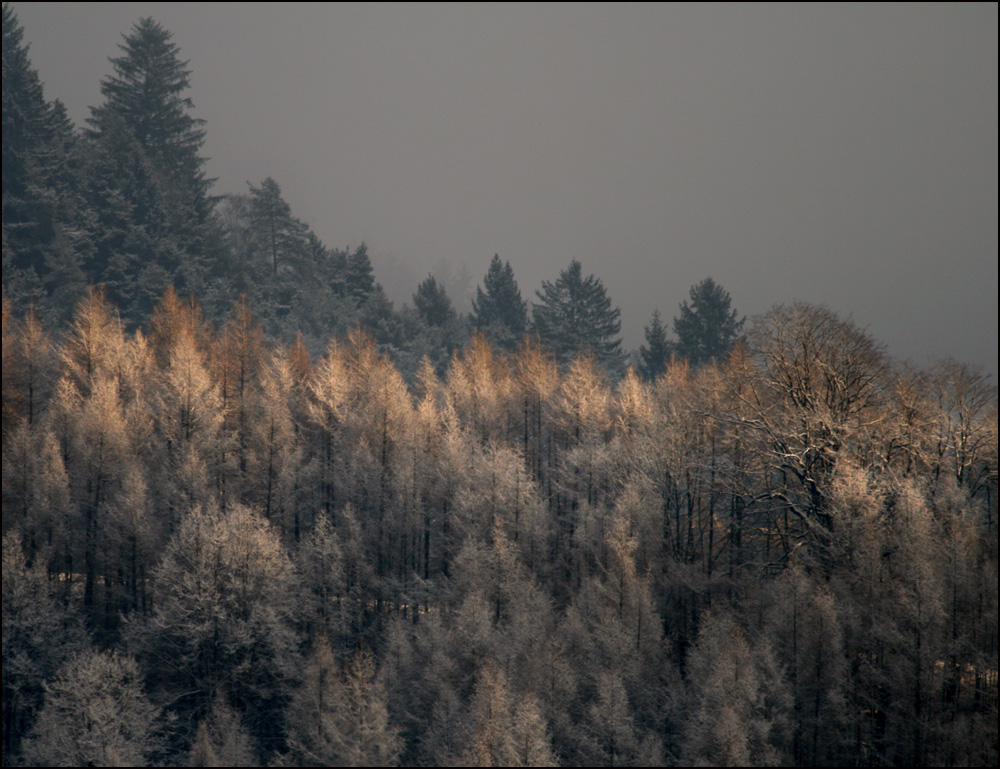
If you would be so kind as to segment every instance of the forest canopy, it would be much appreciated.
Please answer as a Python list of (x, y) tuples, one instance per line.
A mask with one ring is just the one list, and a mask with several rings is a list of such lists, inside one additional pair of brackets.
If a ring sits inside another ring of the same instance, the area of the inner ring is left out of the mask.
[(86, 132), (73, 127), (58, 103), (47, 103), (13, 10), (3, 6), (3, 344), (2, 348), (3, 764), (582, 765), (997, 765), (997, 393), (981, 369), (948, 359), (922, 370), (895, 362), (869, 333), (828, 307), (791, 301), (743, 323), (726, 290), (710, 278), (692, 288), (669, 337), (657, 312), (633, 368), (621, 348), (619, 314), (602, 283), (575, 261), (534, 294), (531, 317), (509, 264), (494, 256), (468, 315), (432, 274), (398, 310), (377, 283), (365, 246), (330, 250), (292, 211), (272, 177), (218, 201), (202, 171), (203, 127), (186, 95), (188, 69), (168, 31), (146, 18), (127, 33)]

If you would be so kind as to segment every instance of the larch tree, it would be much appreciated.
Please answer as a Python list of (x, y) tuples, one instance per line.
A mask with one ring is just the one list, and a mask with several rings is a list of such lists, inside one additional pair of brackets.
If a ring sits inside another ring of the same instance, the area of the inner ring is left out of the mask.
[[(256, 392), (265, 358), (264, 331), (244, 295), (233, 308), (228, 321), (217, 338), (211, 356), (212, 373), (221, 393), (225, 425), (231, 444), (222, 450), (229, 456), (219, 461), (220, 470), (228, 474), (228, 466), (234, 463), (237, 486), (235, 492), (238, 498), (247, 476), (250, 438), (255, 415)], [(227, 504), (230, 489), (226, 487), (220, 495), (223, 505)], [(223, 474), (219, 482), (225, 487), (227, 479)]]
[(350, 407), (350, 386), (345, 349), (333, 339), (324, 356), (319, 361), (309, 386), (308, 408), (314, 441), (313, 449), (317, 486), (318, 503), (327, 514), (332, 513), (338, 500), (340, 480), (343, 473), (339, 460), (343, 445), (344, 424)]
[(836, 596), (828, 586), (814, 581), (797, 562), (773, 583), (774, 602), (771, 608), (770, 634), (775, 652), (786, 664), (792, 705), (790, 716), (791, 757), (796, 765), (835, 765), (848, 763), (843, 734), (850, 731), (847, 722), (847, 683), (850, 679), (848, 668), (850, 661), (844, 645), (844, 627)]
[(317, 516), (311, 531), (301, 544), (296, 555), (296, 562), (305, 592), (304, 598), (305, 622), (315, 629), (315, 633), (326, 633), (330, 627), (340, 630), (338, 620), (341, 614), (341, 600), (345, 590), (344, 569), (339, 537), (329, 515), (321, 512)]
[(178, 318), (169, 340), (163, 340), (159, 328), (154, 325), (154, 338), (159, 352), (168, 356), (160, 375), (153, 421), (160, 460), (170, 471), (156, 476), (154, 490), (165, 518), (174, 522), (178, 521), (182, 512), (198, 504), (208, 504), (215, 486), (213, 482), (221, 476), (220, 457), (224, 447), (222, 431), (224, 414), (221, 388), (212, 380), (206, 356), (190, 323)]
[(56, 593), (56, 587), (46, 573), (46, 565), (38, 557), (31, 566), (25, 556), (20, 535), (14, 530), (9, 530), (3, 535), (2, 570), (3, 756), (3, 765), (14, 765), (19, 754), (22, 740), (29, 733), (42, 705), (45, 692), (44, 682), (53, 680), (61, 666), (73, 655), (83, 650), (88, 640), (82, 622), (64, 604)]
[(682, 731), (682, 762), (689, 765), (742, 766), (775, 765), (783, 760), (784, 730), (790, 704), (785, 681), (766, 640), (762, 638), (752, 645), (743, 631), (728, 614), (706, 614), (702, 618), (702, 626), (687, 663), (688, 700), (686, 716)]
[(514, 388), (512, 378), (503, 358), (495, 354), (487, 338), (478, 332), (473, 335), (471, 342), (461, 353), (454, 356), (449, 367), (445, 392), (448, 405), (453, 409), (462, 426), (483, 443), (505, 440), (512, 425), (511, 401)]
[(378, 676), (374, 658), (366, 651), (355, 652), (343, 666), (338, 665), (324, 634), (319, 634), (307, 663), (303, 682), (290, 703), (290, 732), (288, 741), (294, 759), (299, 765), (312, 766), (346, 765), (351, 766), (389, 766), (395, 764), (402, 746), (396, 728), (390, 723), (384, 685)]
[[(117, 383), (114, 378), (103, 372), (95, 380), (90, 393), (80, 404), (74, 420), (73, 453), (75, 460), (69, 466), (71, 481), (71, 501), (80, 515), (82, 532), (82, 549), (84, 560), (84, 605), (89, 609), (95, 608), (97, 579), (103, 575), (104, 560), (108, 553), (102, 541), (105, 532), (105, 518), (109, 504), (118, 492), (134, 456), (126, 427)], [(102, 581), (106, 596), (110, 585)], [(104, 620), (110, 620), (110, 611), (105, 611)]]
[(479, 669), (469, 710), (470, 719), (468, 743), (458, 758), (458, 763), (468, 766), (485, 767), (518, 765), (517, 743), (514, 731), (511, 697), (506, 676), (493, 660), (486, 660)]
[(146, 697), (141, 672), (134, 658), (114, 652), (85, 651), (65, 663), (55, 678), (47, 684), (45, 700), (32, 736), (25, 746), (25, 757), (32, 764), (54, 766), (136, 766), (148, 764), (157, 745), (155, 729), (159, 711)]
[(155, 610), (148, 618), (132, 620), (129, 628), (134, 647), (154, 675), (161, 696), (174, 697), (173, 706), (193, 724), (208, 712), (212, 694), (224, 687), (234, 702), (242, 703), (245, 724), (267, 753), (281, 745), (283, 710), (287, 702), (298, 661), (296, 629), (299, 608), (287, 600), (299, 587), (293, 565), (274, 530), (260, 514), (235, 503), (224, 512), (193, 509), (184, 517), (168, 545), (154, 577)]
[(88, 289), (87, 295), (78, 304), (75, 315), (61, 349), (61, 356), (64, 376), (80, 395), (85, 396), (89, 394), (94, 382), (99, 374), (115, 375), (124, 346), (124, 334), (117, 311), (107, 299), (103, 286)]
[(253, 502), (261, 507), (266, 517), (286, 531), (297, 542), (301, 526), (300, 497), (302, 454), (297, 437), (297, 429), (290, 407), (295, 386), (291, 366), (284, 350), (280, 348), (272, 354), (269, 364), (262, 367), (256, 410), (257, 417), (251, 429), (248, 481), (248, 491)]
[(25, 541), (29, 558), (33, 559), (40, 549), (64, 549), (69, 546), (70, 486), (62, 451), (57, 438), (51, 430), (20, 423), (7, 437), (3, 451), (3, 514), (5, 527), (17, 526)]
[[(22, 319), (5, 323), (3, 375), (4, 382), (3, 399), (3, 435), (21, 421), (26, 422), (29, 426), (35, 424), (44, 410), (54, 376), (55, 350), (51, 340), (34, 308), (29, 308)], [(5, 299), (5, 309), (10, 308)]]
[(253, 739), (243, 724), (239, 713), (226, 702), (226, 692), (218, 691), (212, 701), (212, 704), (205, 718), (199, 723), (194, 742), (188, 755), (187, 766), (208, 767), (247, 767), (260, 766)]
[(526, 337), (515, 358), (515, 384), (517, 400), (520, 444), (529, 468), (541, 478), (547, 477), (554, 449), (552, 416), (554, 398), (559, 389), (558, 367), (554, 359), (538, 344)]
[(166, 291), (152, 312), (148, 326), (149, 343), (153, 349), (157, 362), (161, 369), (166, 368), (170, 362), (172, 348), (190, 338), (203, 353), (207, 350), (209, 339), (207, 324), (202, 315), (201, 308), (192, 294), (187, 300), (181, 300), (172, 284)]

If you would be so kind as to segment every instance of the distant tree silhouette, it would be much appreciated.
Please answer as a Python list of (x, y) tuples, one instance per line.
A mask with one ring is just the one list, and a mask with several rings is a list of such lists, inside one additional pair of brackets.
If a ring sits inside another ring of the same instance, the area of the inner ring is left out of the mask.
[(644, 330), (646, 345), (640, 346), (639, 353), (640, 360), (639, 367), (641, 374), (648, 380), (652, 380), (658, 377), (665, 369), (670, 357), (672, 346), (666, 335), (666, 329), (661, 321), (660, 312), (655, 310), (649, 324)]
[(690, 292), (690, 306), (686, 300), (680, 304), (680, 315), (674, 318), (673, 329), (678, 341), (676, 347), (678, 355), (687, 359), (695, 366), (711, 361), (725, 358), (743, 327), (745, 319), (737, 319), (737, 312), (731, 308), (731, 296), (710, 277), (691, 287)]
[(509, 350), (514, 349), (527, 331), (528, 322), (527, 313), (527, 303), (522, 297), (509, 262), (501, 263), (498, 255), (494, 255), (484, 280), (484, 287), (476, 287), (476, 295), (472, 302), (474, 327), (483, 332), (490, 341), (497, 346)]
[(455, 312), (451, 301), (442, 285), (438, 283), (433, 276), (429, 275), (426, 279), (420, 283), (413, 297), (414, 304), (422, 321), (429, 326), (436, 327), (444, 327), (455, 318)]
[(575, 356), (590, 350), (602, 365), (613, 372), (621, 365), (620, 310), (612, 305), (602, 282), (592, 275), (583, 276), (580, 261), (573, 260), (554, 282), (543, 281), (542, 289), (535, 293), (541, 302), (533, 305), (533, 316), (536, 329), (543, 340), (551, 345), (561, 363), (567, 363)]

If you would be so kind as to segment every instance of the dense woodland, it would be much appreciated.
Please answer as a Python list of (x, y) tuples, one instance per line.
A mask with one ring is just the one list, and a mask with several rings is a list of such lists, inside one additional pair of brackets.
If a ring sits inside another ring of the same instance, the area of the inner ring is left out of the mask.
[(574, 263), (524, 301), (509, 265), (495, 257), (465, 315), (432, 275), (398, 311), (379, 288), (364, 249), (330, 250), (290, 212), (271, 178), (237, 196), (214, 199), (199, 154), (204, 132), (184, 95), (188, 74), (167, 31), (147, 18), (127, 34), (86, 131), (71, 126), (59, 104), (46, 102), (14, 12), (3, 6), (3, 763), (47, 765), (621, 764), (997, 765), (997, 389), (981, 370), (949, 359), (923, 371), (896, 362), (863, 330), (826, 307), (791, 302), (743, 323), (723, 288), (709, 279), (692, 288), (671, 329), (655, 314), (635, 356), (621, 351), (617, 311), (599, 280)]

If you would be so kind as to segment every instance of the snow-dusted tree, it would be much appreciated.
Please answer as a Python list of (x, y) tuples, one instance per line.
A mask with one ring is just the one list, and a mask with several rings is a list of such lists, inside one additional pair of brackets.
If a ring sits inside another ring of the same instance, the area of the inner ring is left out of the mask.
[(156, 477), (155, 491), (159, 504), (172, 520), (176, 521), (184, 510), (198, 504), (207, 504), (224, 476), (222, 455), (224, 451), (222, 395), (221, 388), (212, 380), (206, 358), (192, 322), (181, 317), (170, 322), (171, 337), (167, 339), (159, 325), (154, 326), (154, 347), (165, 356), (153, 416), (158, 447), (158, 460), (170, 470)]
[(691, 765), (720, 766), (742, 766), (773, 765), (783, 760), (783, 732), (790, 704), (782, 673), (775, 660), (766, 639), (759, 639), (752, 645), (730, 615), (705, 613), (698, 639), (688, 658), (686, 672), (688, 701), (682, 737), (682, 762)]
[(300, 501), (298, 490), (302, 483), (301, 475), (302, 455), (297, 438), (297, 428), (290, 408), (295, 388), (292, 368), (284, 350), (279, 348), (271, 357), (269, 365), (263, 366), (260, 375), (260, 389), (257, 394), (255, 411), (257, 416), (251, 429), (249, 450), (247, 490), (251, 501), (262, 509), (266, 517), (283, 528), (289, 537), (298, 540), (301, 524)]
[(539, 711), (535, 698), (529, 694), (519, 699), (511, 692), (505, 672), (491, 659), (487, 659), (479, 667), (470, 704), (464, 746), (457, 757), (458, 763), (468, 766), (557, 766), (550, 744), (546, 725)]
[(536, 485), (524, 467), (522, 456), (501, 444), (484, 447), (468, 446), (462, 458), (456, 457), (461, 463), (463, 476), (458, 480), (453, 498), (453, 527), (450, 533), (455, 540), (454, 549), (460, 549), (463, 539), (468, 538), (484, 543), (493, 539), (494, 530), (499, 531), (522, 560), (532, 568), (536, 567), (545, 547), (546, 519)]
[(515, 380), (520, 440), (528, 467), (541, 479), (546, 478), (553, 458), (554, 444), (551, 417), (553, 399), (559, 387), (558, 368), (554, 360), (537, 344), (526, 337), (515, 358)]
[(312, 530), (299, 546), (296, 562), (305, 592), (304, 600), (306, 615), (304, 619), (320, 631), (326, 632), (328, 627), (336, 624), (341, 611), (341, 599), (344, 593), (344, 573), (341, 550), (338, 534), (327, 514), (321, 513), (316, 516)]
[(220, 690), (213, 699), (211, 707), (203, 720), (199, 723), (194, 742), (188, 755), (187, 765), (195, 767), (251, 767), (260, 765), (252, 738), (244, 726), (239, 713), (227, 704), (225, 692)]
[(588, 710), (584, 727), (587, 761), (596, 765), (615, 766), (627, 766), (637, 763), (639, 743), (636, 734), (633, 714), (627, 692), (619, 674), (612, 669), (600, 671), (597, 676), (596, 694)]
[(290, 205), (282, 198), (280, 187), (272, 178), (267, 177), (258, 188), (249, 183), (250, 195), (250, 208), (259, 256), (269, 267), (270, 278), (277, 278), (279, 270), (279, 262), (284, 267), (294, 267), (300, 260), (306, 249), (306, 226), (291, 215)]
[(65, 551), (67, 544), (69, 510), (69, 479), (58, 440), (50, 430), (44, 430), (37, 426), (33, 429), (26, 423), (20, 423), (9, 435), (4, 445), (3, 456), (3, 511), (5, 527), (11, 527), (16, 523), (25, 541), (29, 557), (33, 558), (38, 550), (46, 547)]
[[(245, 480), (249, 448), (250, 432), (254, 418), (254, 395), (265, 358), (263, 329), (243, 295), (233, 308), (229, 319), (220, 334), (210, 358), (213, 376), (221, 394), (226, 429), (232, 437), (232, 453), (238, 474), (238, 487)], [(228, 492), (222, 496), (223, 505), (227, 503)]]
[[(21, 420), (31, 425), (42, 415), (54, 377), (54, 352), (52, 343), (33, 307), (29, 309), (19, 322), (5, 322), (3, 373), (3, 437)], [(5, 300), (5, 312), (10, 304)]]
[(38, 73), (31, 65), (28, 45), (22, 41), (24, 32), (10, 3), (3, 7), (2, 128), (2, 178), (3, 280), (5, 296), (23, 309), (33, 305), (47, 317), (65, 318), (80, 294), (85, 280), (81, 267), (82, 257), (89, 245), (85, 229), (88, 215), (79, 193), (80, 179), (76, 134), (62, 104), (46, 102)]
[(357, 508), (367, 544), (373, 554), (376, 573), (381, 578), (391, 570), (406, 569), (406, 560), (396, 538), (405, 530), (400, 524), (406, 513), (402, 501), (413, 494), (400, 493), (408, 470), (412, 466), (407, 453), (412, 449), (411, 430), (413, 403), (406, 384), (392, 362), (380, 353), (369, 335), (356, 330), (349, 337), (345, 360), (349, 385), (349, 404), (346, 414), (344, 435), (351, 449), (347, 456), (350, 499)]
[(45, 701), (36, 723), (33, 735), (26, 743), (24, 753), (28, 763), (45, 766), (140, 766), (148, 763), (157, 744), (153, 730), (160, 710), (152, 705), (144, 692), (142, 675), (134, 658), (114, 652), (85, 651), (69, 660), (46, 687)]
[(205, 161), (199, 154), (204, 141), (203, 120), (192, 118), (188, 111), (193, 107), (190, 98), (183, 95), (189, 86), (188, 63), (179, 59), (179, 47), (171, 41), (172, 34), (150, 17), (138, 21), (119, 47), (124, 55), (111, 59), (115, 72), (101, 83), (102, 94), (107, 98), (105, 104), (93, 110), (92, 123), (99, 131), (103, 120), (110, 112), (119, 116), (142, 147), (164, 170), (177, 176), (176, 184), (184, 183), (189, 191), (205, 195), (208, 185), (201, 168)]
[(338, 501), (339, 477), (342, 473), (340, 453), (343, 449), (343, 427), (349, 409), (350, 387), (345, 350), (334, 339), (317, 365), (309, 386), (308, 410), (314, 430), (315, 442), (311, 450), (315, 459), (318, 502), (327, 513), (331, 514)]
[(786, 663), (792, 704), (790, 729), (791, 735), (791, 758), (798, 765), (834, 765), (846, 763), (844, 734), (848, 732), (846, 717), (846, 686), (849, 680), (849, 660), (844, 645), (844, 630), (835, 594), (825, 584), (816, 584), (798, 563), (781, 575), (771, 589), (773, 599), (771, 636), (775, 653)]
[(298, 618), (298, 605), (289, 599), (299, 585), (292, 565), (275, 531), (260, 514), (236, 503), (223, 512), (194, 509), (187, 513), (167, 546), (161, 563), (154, 576), (156, 610), (148, 619), (131, 621), (133, 646), (151, 668), (163, 696), (170, 698), (181, 713), (190, 717), (191, 728), (206, 713), (214, 694), (223, 687), (243, 708), (247, 725), (268, 753), (279, 745), (282, 726), (280, 715), (287, 700), (297, 661), (297, 641), (294, 625)]
[[(82, 547), (84, 559), (84, 605), (89, 608), (94, 606), (96, 581), (103, 573), (106, 550), (102, 547), (103, 521), (107, 506), (116, 494), (134, 456), (125, 423), (117, 382), (103, 372), (93, 380), (89, 394), (82, 402), (76, 421), (74, 455), (77, 460), (69, 466), (73, 483), (71, 500), (82, 517)], [(103, 586), (107, 597), (109, 585), (105, 582)]]
[(296, 764), (310, 766), (346, 765), (351, 766), (387, 766), (395, 764), (401, 748), (398, 730), (390, 723), (384, 686), (377, 673), (375, 661), (370, 652), (357, 651), (342, 668), (337, 664), (325, 635), (321, 633), (317, 638), (307, 663), (303, 683), (295, 694), (289, 707), (289, 746)]
[(426, 279), (419, 284), (416, 292), (413, 296), (414, 305), (421, 319), (427, 326), (436, 327), (445, 327), (454, 320), (456, 316), (452, 303), (443, 286), (430, 274)]
[(996, 450), (996, 437), (997, 387), (991, 384), (989, 375), (980, 368), (947, 359), (937, 363), (930, 375), (930, 395), (935, 404), (933, 429), (936, 448), (936, 455), (932, 471), (936, 477), (942, 473), (951, 474), (960, 486), (966, 486), (973, 495), (984, 490), (991, 472), (995, 475), (997, 471), (996, 464), (986, 461), (992, 445), (994, 457)]
[(512, 423), (511, 402), (514, 384), (509, 369), (503, 358), (496, 355), (486, 337), (477, 332), (461, 354), (454, 357), (449, 368), (445, 393), (448, 405), (454, 410), (463, 427), (483, 443), (506, 440), (510, 430), (518, 426)]
[(886, 392), (888, 363), (882, 347), (850, 321), (844, 321), (826, 307), (797, 302), (775, 307), (756, 321), (748, 336), (751, 356), (742, 365), (756, 364), (756, 368), (732, 377), (744, 412), (743, 421), (765, 461), (763, 472), (773, 477), (776, 468), (787, 482), (777, 485), (765, 480), (767, 497), (785, 505), (796, 527), (807, 531), (821, 542), (836, 528), (825, 501), (839, 458), (865, 455), (875, 425), (879, 423)]
[(162, 368), (169, 366), (172, 350), (179, 344), (192, 340), (203, 354), (207, 351), (210, 340), (206, 323), (202, 316), (201, 308), (192, 295), (186, 300), (181, 300), (171, 284), (154, 309), (149, 322), (149, 343), (153, 351), (158, 365)]
[(94, 379), (100, 371), (116, 372), (124, 346), (124, 336), (117, 312), (107, 300), (103, 287), (89, 289), (86, 296), (79, 303), (73, 320), (61, 350), (61, 354), (64, 373), (82, 395), (88, 395)]
[(55, 587), (47, 577), (43, 563), (27, 564), (20, 537), (16, 531), (9, 531), (3, 536), (2, 567), (3, 756), (3, 765), (14, 765), (22, 738), (28, 733), (42, 703), (43, 695), (43, 681), (52, 679), (59, 668), (70, 656), (83, 648), (87, 639), (82, 623), (71, 614), (55, 594)]
[[(573, 359), (562, 379), (559, 395), (555, 399), (553, 416), (564, 451), (560, 458), (558, 478), (570, 512), (574, 512), (579, 505), (604, 505), (609, 490), (611, 458), (607, 447), (613, 422), (612, 407), (612, 395), (604, 371), (591, 355), (582, 355)], [(575, 525), (572, 518), (566, 522), (571, 532)]]

